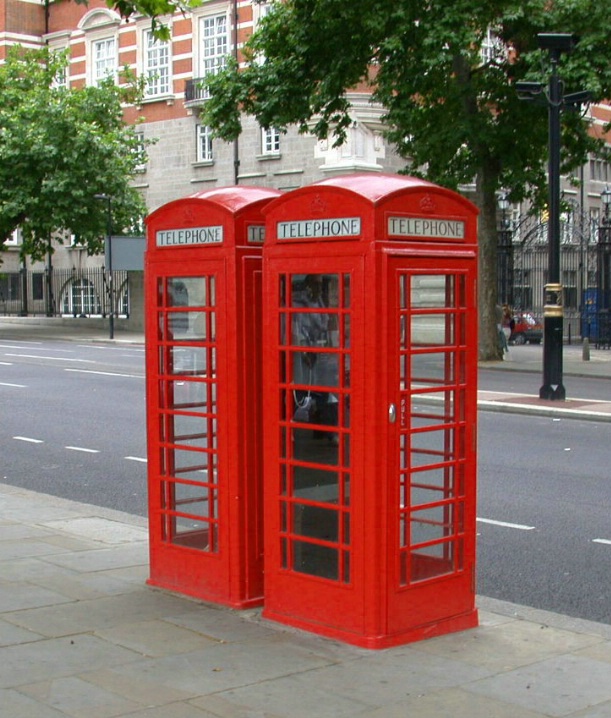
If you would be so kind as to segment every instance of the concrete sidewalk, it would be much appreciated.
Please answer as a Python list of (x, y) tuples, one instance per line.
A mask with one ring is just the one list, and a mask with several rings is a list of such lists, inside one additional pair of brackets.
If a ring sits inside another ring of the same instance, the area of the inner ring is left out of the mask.
[(611, 717), (611, 627), (479, 597), (480, 627), (471, 630), (381, 651), (360, 649), (262, 620), (259, 609), (233, 611), (147, 587), (147, 532), (143, 519), (0, 484), (0, 718), (119, 718), (340, 718), (538, 718), (554, 716), (600, 718)]

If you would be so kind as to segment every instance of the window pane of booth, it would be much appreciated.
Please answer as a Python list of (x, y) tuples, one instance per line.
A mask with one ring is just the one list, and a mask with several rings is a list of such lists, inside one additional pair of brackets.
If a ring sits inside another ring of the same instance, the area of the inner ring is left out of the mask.
[(211, 552), (218, 552), (218, 426), (217, 419), (216, 322), (216, 281), (213, 275), (193, 277), (165, 277), (158, 280), (160, 344), (159, 349), (159, 394), (161, 458), (162, 486), (162, 511), (164, 515), (165, 541)]
[(400, 561), (399, 582), (404, 585), (460, 570), (456, 546), (463, 527), (464, 471), (461, 462), (465, 454), (464, 438), (465, 326), (465, 278), (460, 274), (419, 274), (406, 269), (397, 273), (397, 297), (399, 314), (397, 324), (397, 379), (400, 395), (400, 432), (398, 450), (398, 536)]
[[(287, 467), (281, 489), (281, 516), (290, 517), (281, 540), (286, 542), (286, 569), (349, 582), (349, 517), (340, 514), (340, 507), (349, 505), (350, 491), (350, 312), (350, 274), (284, 274), (279, 278), (280, 312), (278, 331), (280, 347), (285, 347), (279, 354), (279, 416), (281, 423), (281, 460)], [(304, 540), (305, 538), (330, 544), (324, 546)], [(341, 552), (342, 539), (346, 544)]]

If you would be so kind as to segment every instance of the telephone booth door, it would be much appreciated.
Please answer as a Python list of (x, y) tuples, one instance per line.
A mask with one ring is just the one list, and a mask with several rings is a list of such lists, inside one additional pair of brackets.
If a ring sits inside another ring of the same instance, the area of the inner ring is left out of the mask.
[[(355, 508), (352, 502), (354, 456), (353, 447), (362, 450), (362, 437), (355, 439), (351, 422), (352, 390), (352, 330), (355, 311), (354, 292), (362, 296), (362, 262), (339, 257), (329, 261), (267, 262), (265, 269), (266, 291), (279, 292), (279, 308), (268, 324), (278, 351), (270, 350), (269, 357), (278, 357), (278, 364), (267, 362), (268, 382), (278, 387), (274, 401), (265, 406), (270, 409), (266, 425), (270, 430), (266, 446), (265, 481), (272, 511), (266, 512), (266, 567), (272, 577), (266, 585), (264, 616), (277, 617), (287, 611), (293, 616), (307, 614), (315, 604), (317, 621), (333, 624), (344, 601), (354, 600), (355, 544), (360, 545), (362, 538), (354, 533)], [(347, 611), (343, 617), (358, 630), (360, 618)], [(326, 601), (319, 600), (322, 585)]]
[(476, 395), (471, 389), (476, 381), (477, 347), (473, 317), (475, 306), (475, 263), (445, 260), (440, 268), (438, 259), (392, 258), (388, 262), (388, 315), (389, 477), (393, 511), (389, 516), (388, 557), (393, 590), (389, 590), (388, 634), (428, 635), (434, 625), (475, 625), (473, 590), (475, 579), (475, 481)]
[(146, 340), (150, 566), (149, 584), (236, 608), (260, 604), (263, 599), (263, 559), (261, 425), (261, 266), (264, 225), (261, 208), (280, 193), (269, 190), (247, 187), (221, 188), (168, 203), (147, 218), (148, 240), (146, 259)]

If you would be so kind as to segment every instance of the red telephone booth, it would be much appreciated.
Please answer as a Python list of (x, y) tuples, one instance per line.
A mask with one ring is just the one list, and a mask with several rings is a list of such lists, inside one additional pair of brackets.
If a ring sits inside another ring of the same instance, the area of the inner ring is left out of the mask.
[(477, 361), (476, 312), (476, 208), (460, 195), (416, 178), (365, 174), (332, 178), (288, 193), (267, 206), (264, 257), (264, 391), (266, 439), (264, 460), (265, 506), (265, 617), (364, 647), (381, 648), (475, 626), (476, 375)]
[(263, 594), (262, 565), (263, 559), (260, 419), (261, 403), (261, 257), (264, 232), (263, 207), (280, 192), (252, 187), (229, 187), (193, 195), (167, 204), (154, 211), (147, 219), (147, 249), (145, 259), (147, 413), (150, 547), (150, 584), (237, 608), (261, 603)]

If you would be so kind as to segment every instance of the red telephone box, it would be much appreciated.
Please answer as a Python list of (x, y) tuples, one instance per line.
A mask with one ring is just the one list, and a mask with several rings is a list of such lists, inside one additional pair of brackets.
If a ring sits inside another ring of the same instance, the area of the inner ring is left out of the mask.
[(364, 647), (381, 648), (475, 626), (476, 375), (477, 363), (476, 290), (476, 243), (477, 209), (460, 195), (416, 178), (365, 174), (332, 178), (288, 193), (267, 206), (264, 257), (264, 325), (265, 519), (265, 617)]
[(252, 187), (228, 187), (194, 195), (165, 204), (148, 216), (145, 264), (148, 465), (150, 546), (150, 584), (237, 608), (261, 603), (263, 594), (263, 559), (260, 420), (261, 400), (261, 257), (264, 232), (263, 207), (280, 192)]

